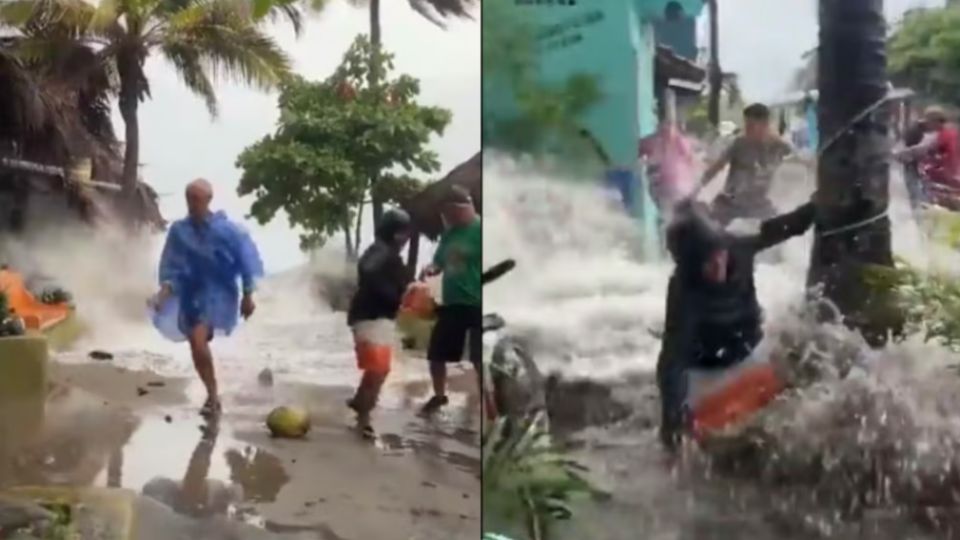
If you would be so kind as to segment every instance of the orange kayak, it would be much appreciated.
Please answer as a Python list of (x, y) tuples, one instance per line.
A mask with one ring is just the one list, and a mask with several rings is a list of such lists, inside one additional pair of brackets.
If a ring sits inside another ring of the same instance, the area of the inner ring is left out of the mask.
[(46, 304), (38, 300), (27, 288), (23, 278), (20, 274), (8, 269), (0, 270), (0, 290), (6, 295), (9, 308), (23, 320), (25, 328), (29, 330), (45, 331), (64, 321), (71, 315), (72, 309), (67, 303), (51, 304)]

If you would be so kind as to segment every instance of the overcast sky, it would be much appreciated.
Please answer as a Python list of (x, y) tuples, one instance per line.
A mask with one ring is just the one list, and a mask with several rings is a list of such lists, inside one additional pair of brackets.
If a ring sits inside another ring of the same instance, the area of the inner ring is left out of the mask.
[[(202, 101), (184, 89), (173, 70), (159, 58), (148, 63), (153, 98), (140, 108), (141, 157), (144, 178), (161, 193), (162, 210), (168, 219), (180, 218), (185, 212), (182, 190), (191, 179), (201, 176), (210, 179), (216, 188), (215, 205), (239, 219), (249, 210), (250, 200), (240, 200), (235, 193), (240, 172), (234, 168), (236, 157), (245, 147), (273, 130), (277, 116), (276, 97), (225, 82), (217, 85), (220, 102), (220, 118), (212, 121)], [(480, 150), (480, 27), (478, 14), (475, 21), (451, 22), (446, 32), (415, 14), (404, 0), (382, 2), (383, 41), (387, 49), (396, 54), (396, 70), (421, 78), (421, 103), (449, 108), (453, 113), (453, 120), (442, 138), (433, 141), (432, 148), (438, 152), (445, 172)], [(358, 33), (368, 33), (368, 16), (365, 10), (350, 7), (344, 2), (332, 2), (328, 13), (307, 23), (305, 35), (296, 40), (287, 26), (279, 25), (273, 32), (292, 56), (297, 71), (310, 78), (321, 79), (329, 75), (341, 61), (343, 54)], [(288, 268), (303, 260), (298, 248), (298, 238), (283, 218), (263, 227), (251, 225), (270, 271)], [(123, 125), (116, 114), (118, 132), (122, 137)]]
[[(724, 71), (739, 73), (743, 91), (750, 100), (768, 100), (784, 93), (794, 71), (801, 63), (801, 55), (818, 45), (817, 0), (718, 0), (720, 15), (720, 39), (721, 63)], [(942, 6), (945, 0), (884, 0), (889, 23), (893, 23), (909, 8), (925, 6)], [(701, 18), (701, 43), (708, 43), (705, 39), (706, 15)]]
[[(217, 189), (216, 205), (241, 218), (249, 207), (249, 201), (241, 201), (235, 193), (239, 172), (233, 167), (238, 152), (273, 129), (277, 113), (274, 96), (226, 83), (218, 85), (221, 117), (212, 122), (201, 101), (184, 89), (173, 71), (159, 59), (148, 64), (154, 98), (141, 107), (142, 174), (162, 195), (162, 208), (168, 219), (183, 215), (182, 189), (190, 179), (201, 176), (211, 179)], [(396, 54), (397, 69), (422, 79), (422, 102), (451, 108), (454, 120), (443, 137), (432, 142), (446, 170), (471, 156), (480, 145), (480, 25), (478, 21), (451, 22), (448, 31), (441, 30), (413, 13), (405, 0), (382, 2), (383, 35), (386, 47)], [(803, 53), (817, 45), (816, 0), (721, 0), (721, 57), (724, 70), (739, 73), (744, 91), (750, 99), (767, 100), (783, 92)], [(317, 80), (330, 74), (357, 33), (368, 31), (367, 12), (335, 1), (327, 13), (307, 24), (305, 35), (297, 41), (283, 24), (273, 32), (293, 57), (297, 71)], [(265, 227), (253, 226), (269, 268), (276, 271), (296, 264), (303, 259), (297, 247), (297, 238), (283, 218)], [(944, 0), (886, 0), (887, 17), (892, 23), (909, 7), (942, 4)], [(701, 28), (706, 28), (706, 17), (701, 18)]]

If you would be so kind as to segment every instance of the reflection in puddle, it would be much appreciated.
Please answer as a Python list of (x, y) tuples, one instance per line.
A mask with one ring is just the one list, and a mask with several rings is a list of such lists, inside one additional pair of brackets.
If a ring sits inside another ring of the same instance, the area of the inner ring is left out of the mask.
[(258, 503), (275, 501), (281, 489), (290, 479), (285, 470), (280, 459), (265, 450), (248, 446), (242, 452), (234, 449), (227, 450), (225, 456), (231, 470), (230, 479), (237, 484), (242, 487), (244, 501)]
[[(122, 464), (125, 478), (116, 484), (133, 489), (140, 489), (144, 495), (163, 503), (178, 513), (192, 517), (202, 518), (223, 515), (257, 523), (260, 519), (242, 503), (273, 502), (282, 488), (290, 479), (278, 458), (262, 449), (243, 446), (233, 438), (222, 436), (217, 422), (202, 425), (194, 448), (185, 467), (181, 461), (177, 468), (171, 458), (183, 456), (182, 443), (176, 436), (184, 430), (171, 427), (167, 423), (154, 420), (144, 422), (125, 449), (125, 454), (137, 461)], [(142, 474), (148, 471), (154, 476), (142, 483)], [(165, 438), (166, 444), (152, 444)], [(105, 472), (109, 484), (111, 473)], [(165, 471), (157, 476), (157, 470)]]
[(178, 513), (192, 517), (208, 517), (226, 514), (231, 506), (243, 496), (239, 490), (223, 481), (215, 478), (209, 478), (210, 467), (219, 432), (219, 427), (216, 422), (205, 425), (201, 436), (190, 458), (181, 480), (164, 477), (156, 477), (147, 482), (142, 489), (143, 495), (150, 497), (166, 505)]

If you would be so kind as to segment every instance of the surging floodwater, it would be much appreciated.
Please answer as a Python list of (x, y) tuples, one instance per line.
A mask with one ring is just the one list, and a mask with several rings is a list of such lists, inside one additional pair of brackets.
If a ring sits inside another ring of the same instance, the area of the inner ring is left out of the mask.
[[(670, 262), (645, 262), (637, 256), (638, 228), (618, 211), (608, 195), (593, 183), (562, 183), (500, 158), (485, 163), (485, 265), (507, 258), (517, 259), (518, 268), (485, 290), (485, 310), (501, 312), (515, 331), (531, 336), (540, 368), (603, 383), (634, 410), (630, 418), (613, 425), (592, 427), (578, 434), (575, 455), (589, 465), (597, 482), (614, 494), (611, 501), (582, 509), (572, 525), (569, 538), (622, 539), (646, 538), (703, 540), (712, 538), (865, 539), (951, 538), (960, 531), (952, 507), (960, 487), (960, 414), (960, 377), (947, 368), (960, 360), (949, 352), (915, 337), (881, 351), (869, 351), (856, 336), (839, 327), (816, 324), (800, 310), (812, 232), (785, 245), (776, 264), (758, 262), (757, 286), (766, 315), (767, 337), (761, 349), (780, 357), (790, 353), (820, 367), (820, 379), (773, 405), (754, 427), (747, 467), (734, 468), (693, 453), (681, 471), (669, 468), (656, 443), (656, 391), (651, 378), (660, 344), (654, 332), (662, 323)], [(892, 175), (894, 245), (898, 255), (919, 265), (948, 257), (926, 244), (913, 223), (899, 175)], [(803, 169), (787, 166), (778, 179), (774, 198), (784, 212), (810, 196), (813, 181)], [(836, 367), (853, 365), (846, 377), (839, 377)]]

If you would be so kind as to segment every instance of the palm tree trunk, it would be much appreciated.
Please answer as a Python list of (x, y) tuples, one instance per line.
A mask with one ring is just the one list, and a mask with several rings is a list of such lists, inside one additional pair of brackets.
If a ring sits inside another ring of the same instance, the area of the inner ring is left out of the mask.
[(902, 326), (902, 316), (891, 305), (889, 295), (879, 294), (865, 283), (863, 272), (872, 265), (893, 266), (890, 220), (885, 216), (889, 202), (888, 138), (888, 119), (882, 107), (869, 114), (862, 114), (884, 98), (887, 88), (883, 0), (820, 0), (819, 98), (818, 119), (822, 154), (818, 164), (818, 229), (815, 237), (808, 281), (812, 285), (822, 285), (824, 296), (836, 305), (848, 325), (860, 330), (872, 345), (883, 344), (890, 332), (898, 333)]
[[(374, 58), (379, 58), (379, 54), (382, 44), (380, 18), (380, 0), (369, 0), (370, 32), (371, 43), (374, 48), (375, 54)], [(373, 211), (374, 231), (379, 223), (384, 211), (384, 205), (382, 199), (375, 188), (379, 178), (379, 170), (371, 180), (372, 208)], [(371, 70), (369, 83), (371, 87), (376, 87), (379, 83), (379, 69)]]
[(134, 202), (136, 197), (139, 172), (139, 126), (138, 117), (139, 93), (136, 84), (136, 74), (138, 67), (135, 60), (124, 61), (121, 55), (119, 64), (120, 84), (119, 107), (125, 126), (124, 157), (122, 176), (122, 188), (123, 210), (127, 218), (132, 219), (134, 215)]
[(723, 80), (722, 71), (720, 67), (719, 52), (719, 24), (717, 0), (708, 0), (710, 27), (710, 60), (709, 65), (710, 89), (708, 107), (708, 115), (711, 125), (715, 128), (719, 127), (720, 115), (720, 96)]

